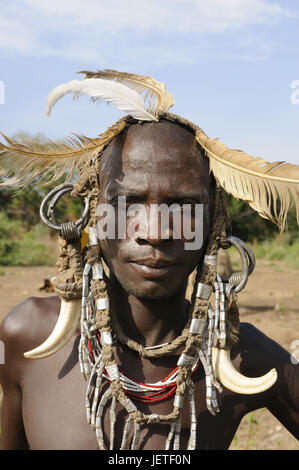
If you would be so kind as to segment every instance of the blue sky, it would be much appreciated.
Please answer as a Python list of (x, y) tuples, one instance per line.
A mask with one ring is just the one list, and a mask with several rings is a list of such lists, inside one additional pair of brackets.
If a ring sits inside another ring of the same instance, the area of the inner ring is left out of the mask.
[(91, 104), (85, 96), (74, 103), (69, 95), (58, 103), (49, 118), (45, 113), (47, 94), (57, 85), (79, 77), (76, 71), (108, 68), (148, 75), (166, 83), (167, 89), (174, 95), (176, 103), (172, 111), (194, 121), (211, 137), (219, 137), (228, 147), (237, 148), (270, 161), (283, 160), (299, 164), (299, 104), (291, 103), (292, 82), (299, 79), (299, 5), (297, 0), (276, 1), (264, 0), (129, 0), (83, 0), (0, 0), (0, 83), (5, 86), (5, 103), (0, 105), (0, 130), (10, 136), (21, 130), (31, 133), (41, 132), (51, 138), (60, 138), (73, 132), (95, 137), (123, 115), (111, 106)]

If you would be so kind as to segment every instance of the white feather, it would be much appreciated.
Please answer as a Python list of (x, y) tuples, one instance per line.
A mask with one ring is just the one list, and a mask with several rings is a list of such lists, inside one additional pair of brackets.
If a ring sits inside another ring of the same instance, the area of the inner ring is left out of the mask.
[(113, 81), (95, 78), (81, 80), (73, 80), (67, 83), (59, 85), (49, 94), (47, 104), (47, 115), (49, 116), (54, 105), (64, 96), (69, 93), (71, 93), (78, 97), (85, 94), (91, 97), (93, 101), (105, 101), (113, 104), (119, 109), (123, 111), (127, 114), (138, 120), (149, 121), (157, 120), (156, 116), (148, 111), (141, 95), (134, 90), (122, 84)]

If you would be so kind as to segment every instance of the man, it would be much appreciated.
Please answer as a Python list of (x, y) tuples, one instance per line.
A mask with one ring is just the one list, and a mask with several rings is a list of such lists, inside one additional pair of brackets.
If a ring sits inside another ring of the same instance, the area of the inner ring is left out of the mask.
[[(207, 319), (199, 315), (195, 317), (187, 339), (176, 347), (172, 353), (153, 356), (144, 353), (174, 343), (188, 322), (190, 304), (184, 299), (188, 275), (198, 266), (199, 278), (205, 270), (204, 263), (212, 261), (211, 249), (206, 256), (211, 240), (211, 234), (223, 216), (215, 207), (219, 191), (210, 170), (210, 163), (194, 135), (186, 125), (161, 118), (158, 122), (144, 123), (136, 122), (115, 135), (103, 149), (97, 168), (100, 183), (96, 201), (98, 205), (104, 203), (115, 205), (119, 196), (126, 197), (127, 206), (138, 203), (147, 209), (141, 221), (148, 228), (157, 221), (148, 215), (153, 204), (203, 205), (203, 242), (200, 248), (186, 251), (184, 235), (176, 238), (172, 230), (164, 238), (160, 218), (158, 222), (158, 230), (153, 237), (150, 229), (122, 238), (100, 240), (101, 256), (110, 270), (110, 278), (106, 280), (115, 323), (110, 331), (117, 331), (111, 346), (106, 337), (113, 319), (104, 315), (110, 308), (98, 305), (105, 298), (95, 276), (91, 288), (97, 303), (97, 324), (102, 355), (109, 345), (110, 359), (105, 361), (106, 378), (98, 386), (99, 400), (95, 399), (97, 384), (90, 381), (91, 387), (87, 395), (90, 412), (95, 408), (98, 417), (97, 436), (100, 447), (118, 449), (137, 444), (140, 449), (164, 449), (169, 439), (179, 440), (181, 449), (190, 448), (190, 430), (194, 429), (194, 407), (198, 424), (194, 449), (227, 449), (243, 416), (249, 412), (262, 407), (268, 408), (292, 434), (298, 437), (299, 406), (298, 387), (298, 366), (293, 365), (286, 351), (250, 324), (241, 324), (238, 343), (231, 348), (231, 357), (236, 370), (249, 377), (260, 377), (275, 367), (277, 374), (275, 384), (260, 393), (237, 393), (226, 386), (217, 396), (219, 413), (211, 414), (218, 408), (213, 394), (210, 412), (207, 406), (208, 387), (206, 381), (207, 371), (204, 365), (209, 355), (203, 355), (204, 333), (194, 329), (194, 325), (204, 325), (206, 333)], [(81, 378), (78, 357), (80, 330), (76, 330), (70, 340), (49, 357), (34, 361), (24, 358), (24, 352), (30, 357), (38, 356), (36, 347), (48, 338), (56, 323), (61, 301), (57, 296), (44, 299), (30, 298), (11, 311), (1, 325), (1, 340), (5, 342), (6, 362), (0, 370), (4, 394), (2, 423), (3, 449), (97, 449), (97, 443), (85, 415), (85, 385)], [(187, 386), (177, 381), (169, 390), (176, 393), (175, 400), (170, 392), (158, 400), (156, 395), (143, 393), (137, 385), (159, 383), (177, 370), (185, 377)], [(188, 363), (180, 364), (193, 330), (195, 339), (188, 352), (198, 344), (201, 359), (193, 370)], [(126, 397), (130, 397), (136, 409), (126, 405), (114, 370), (121, 370), (135, 385), (137, 393), (128, 388)], [(191, 305), (202, 311), (209, 305), (203, 294), (197, 298), (196, 289)], [(189, 406), (181, 406), (177, 392), (179, 388), (194, 398), (189, 400)], [(89, 361), (94, 370), (97, 347), (94, 342), (88, 342), (90, 356)], [(172, 435), (162, 418), (176, 413), (170, 420), (174, 425)], [(135, 428), (129, 426), (128, 414), (134, 416)], [(92, 245), (87, 250), (87, 266), (91, 261)], [(136, 428), (139, 419), (140, 426), (138, 438)], [(214, 386), (218, 382), (211, 372)], [(221, 224), (218, 241), (224, 229)], [(117, 424), (113, 427), (114, 411)], [(81, 331), (81, 341), (84, 336), (84, 327)], [(99, 284), (104, 282), (99, 275)]]

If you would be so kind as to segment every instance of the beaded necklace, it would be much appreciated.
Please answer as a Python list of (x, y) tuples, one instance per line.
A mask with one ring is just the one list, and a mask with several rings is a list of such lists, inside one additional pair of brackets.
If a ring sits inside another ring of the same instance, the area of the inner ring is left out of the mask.
[[(176, 381), (179, 368), (177, 365), (166, 377), (155, 383), (145, 383), (136, 379), (127, 373), (124, 369), (119, 366), (120, 378), (124, 391), (128, 397), (140, 402), (150, 404), (161, 402), (171, 397), (175, 394), (177, 386)], [(95, 362), (90, 338), (88, 341), (88, 347), (90, 359), (94, 365)], [(200, 364), (199, 355), (195, 360), (192, 370), (191, 377), (198, 369)], [(102, 377), (104, 378), (110, 383), (109, 375), (104, 367)], [(144, 348), (147, 349), (157, 349), (171, 343), (163, 343), (165, 344)], [(97, 332), (97, 337), (99, 345), (99, 350), (101, 350), (101, 341), (99, 332)], [(143, 395), (139, 394), (143, 392), (147, 393), (152, 392), (151, 394)]]

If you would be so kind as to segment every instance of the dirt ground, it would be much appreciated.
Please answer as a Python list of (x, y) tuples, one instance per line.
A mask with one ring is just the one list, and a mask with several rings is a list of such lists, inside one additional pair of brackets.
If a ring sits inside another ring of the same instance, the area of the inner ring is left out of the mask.
[[(239, 307), (242, 321), (250, 322), (269, 336), (281, 344), (299, 360), (299, 354), (295, 352), (296, 342), (299, 349), (299, 330), (298, 326), (299, 298), (299, 272), (287, 268), (283, 263), (258, 260), (256, 268), (245, 289), (239, 296)], [(229, 449), (236, 450), (250, 449), (255, 450), (271, 449), (276, 450), (299, 450), (299, 443), (267, 410), (261, 409), (244, 417)], [(6, 315), (11, 308), (29, 296), (46, 296), (53, 295), (37, 289), (44, 279), (52, 277), (56, 272), (56, 267), (37, 267), (13, 268), (3, 268), (4, 274), (0, 276), (0, 321)]]

